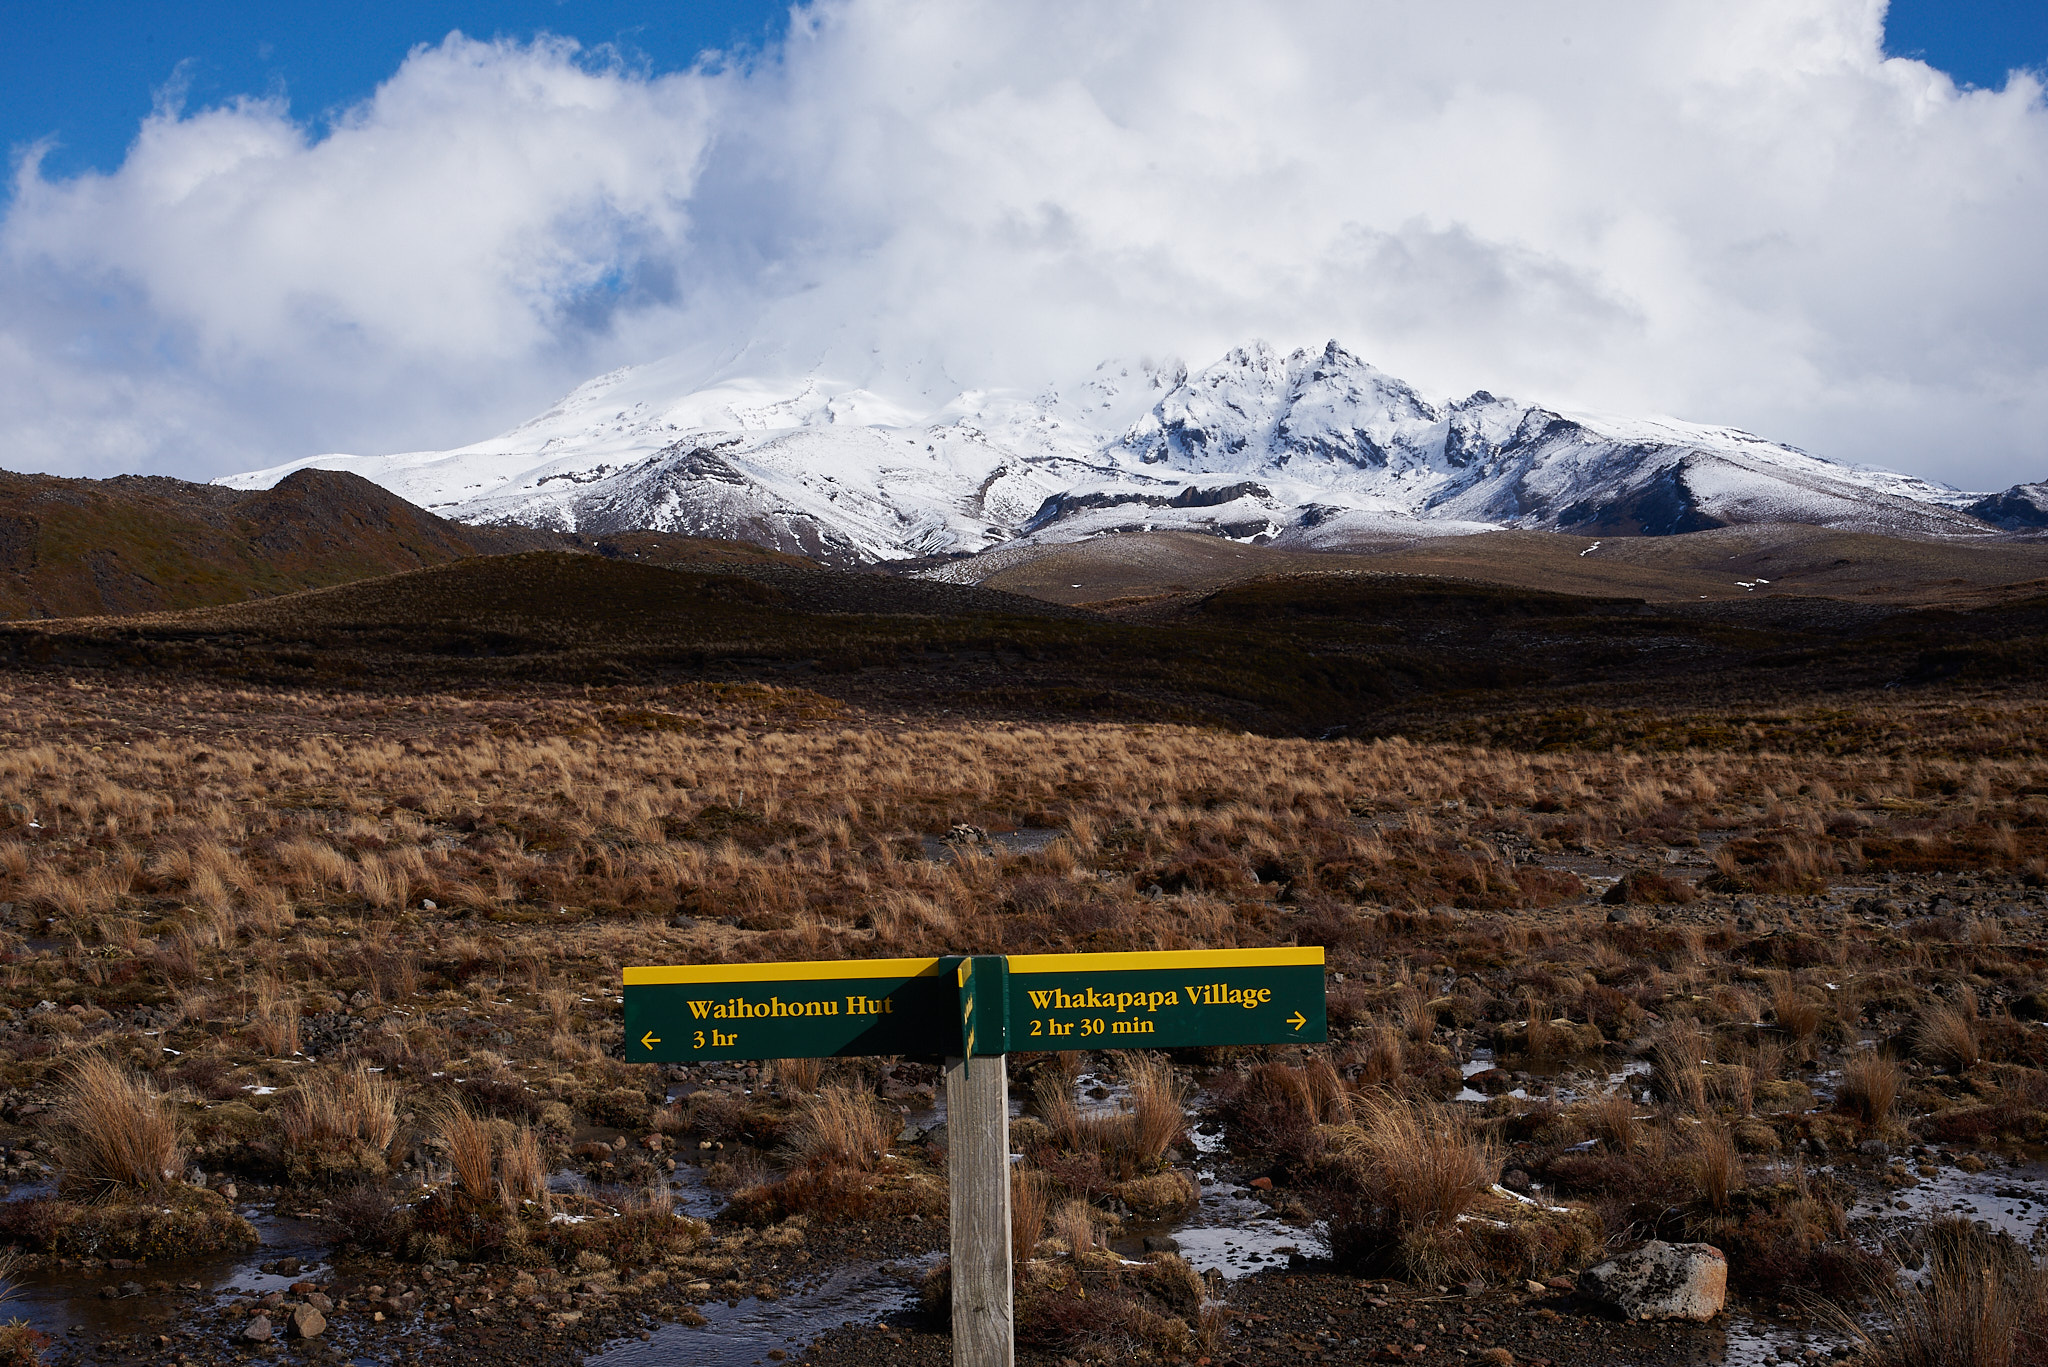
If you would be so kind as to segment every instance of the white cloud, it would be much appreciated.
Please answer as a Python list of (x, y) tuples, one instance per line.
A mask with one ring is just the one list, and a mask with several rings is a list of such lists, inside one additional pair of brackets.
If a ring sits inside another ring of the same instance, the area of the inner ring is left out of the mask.
[(649, 76), (556, 45), (485, 45), (458, 38), (415, 52), (376, 95), (316, 139), (272, 102), (153, 116), (118, 172), (54, 182), (25, 162), (0, 234), (0, 465), (95, 472), (149, 467), (202, 476), (326, 450), (417, 449), (475, 439), (529, 414), (593, 371), (685, 348), (723, 355), (752, 340), (794, 359), (922, 371), (942, 384), (1032, 384), (1114, 354), (1177, 352), (1199, 362), (1252, 335), (1291, 345), (1331, 337), (1439, 394), (1482, 387), (1557, 403), (1733, 423), (1831, 455), (1985, 487), (2048, 472), (2048, 261), (2036, 243), (2048, 209), (2048, 111), (2033, 80), (1964, 93), (1921, 63), (1883, 59), (1877, 0), (1731, 0), (1725, 3), (1406, 3), (938, 4), (856, 0), (799, 13), (784, 50), (749, 68)]

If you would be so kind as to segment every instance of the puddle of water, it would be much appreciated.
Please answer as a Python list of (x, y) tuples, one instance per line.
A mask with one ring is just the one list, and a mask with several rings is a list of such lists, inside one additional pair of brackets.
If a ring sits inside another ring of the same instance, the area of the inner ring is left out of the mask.
[(707, 1186), (703, 1169), (694, 1165), (680, 1164), (670, 1178), (670, 1189), (674, 1197), (676, 1211), (681, 1214), (707, 1221), (714, 1219), (727, 1205), (727, 1195)]
[[(727, 1195), (709, 1186), (704, 1169), (694, 1164), (679, 1162), (675, 1171), (666, 1177), (676, 1213), (707, 1221), (714, 1219), (727, 1206)], [(586, 1175), (574, 1169), (560, 1169), (550, 1175), (547, 1184), (550, 1192), (562, 1196), (591, 1197), (600, 1200), (606, 1199), (604, 1185), (592, 1182)]]
[(699, 1307), (709, 1322), (702, 1327), (662, 1326), (649, 1340), (620, 1343), (586, 1359), (586, 1367), (667, 1367), (680, 1362), (696, 1367), (751, 1367), (776, 1348), (795, 1356), (826, 1332), (848, 1325), (872, 1324), (915, 1303), (922, 1276), (944, 1256), (936, 1252), (876, 1267), (842, 1267), (815, 1285), (769, 1302), (749, 1297), (733, 1305), (711, 1303)]
[(1287, 1263), (1291, 1251), (1313, 1259), (1330, 1256), (1322, 1225), (1301, 1228), (1281, 1222), (1265, 1204), (1237, 1193), (1239, 1187), (1217, 1181), (1215, 1174), (1205, 1171), (1198, 1173), (1203, 1192), (1195, 1210), (1182, 1221), (1126, 1225), (1111, 1245), (1126, 1258), (1143, 1259), (1143, 1240), (1149, 1235), (1169, 1234), (1179, 1245), (1181, 1255), (1199, 1272), (1216, 1267), (1226, 1279), (1235, 1279)]
[(1724, 1350), (1718, 1367), (1765, 1367), (1768, 1363), (1805, 1362), (1808, 1349), (1819, 1348), (1825, 1361), (1836, 1341), (1820, 1335), (1805, 1334), (1785, 1326), (1766, 1323), (1733, 1313), (1725, 1327)]
[[(1619, 1071), (1605, 1074), (1603, 1080), (1595, 1082), (1593, 1075), (1575, 1071), (1562, 1075), (1554, 1071), (1542, 1075), (1549, 1078), (1563, 1077), (1562, 1081), (1554, 1082), (1546, 1096), (1561, 1105), (1629, 1089), (1631, 1080), (1649, 1074), (1651, 1065), (1642, 1061), (1630, 1061), (1623, 1064)], [(1460, 1065), (1462, 1076), (1468, 1079), (1497, 1066), (1491, 1051), (1475, 1050), (1472, 1060)], [(1483, 1103), (1493, 1098), (1477, 1089), (1467, 1086), (1461, 1088), (1452, 1100), (1469, 1103)], [(1524, 1099), (1530, 1095), (1526, 1087), (1518, 1086), (1500, 1095)]]
[[(79, 1341), (94, 1342), (118, 1334), (132, 1334), (142, 1326), (183, 1320), (190, 1302), (183, 1293), (155, 1294), (119, 1299), (101, 1298), (101, 1288), (131, 1281), (150, 1286), (163, 1281), (175, 1286), (198, 1282), (216, 1304), (226, 1301), (231, 1288), (258, 1295), (285, 1290), (295, 1281), (317, 1279), (325, 1272), (326, 1243), (319, 1228), (308, 1222), (245, 1208), (241, 1213), (255, 1226), (262, 1242), (257, 1251), (157, 1261), (132, 1269), (61, 1270), (23, 1274), (12, 1280), (13, 1294), (4, 1306), (4, 1316), (25, 1318), (32, 1326), (61, 1340), (76, 1328)], [(259, 1264), (296, 1256), (304, 1266), (290, 1276), (261, 1272)]]
[[(1486, 1049), (1475, 1049), (1472, 1059), (1460, 1065), (1461, 1076), (1467, 1079), (1496, 1067), (1493, 1051)], [(1460, 1102), (1483, 1103), (1489, 1099), (1488, 1095), (1474, 1088), (1463, 1086), (1453, 1099)]]
[[(1042, 849), (1065, 833), (1062, 829), (1026, 826), (1010, 831), (991, 831), (987, 833), (989, 843), (1011, 853), (1022, 854)], [(925, 857), (936, 862), (950, 862), (960, 850), (975, 847), (970, 843), (949, 841), (940, 836), (924, 835), (920, 839)]]
[(1922, 1179), (1917, 1186), (1875, 1194), (1858, 1202), (1849, 1212), (1849, 1219), (1873, 1241), (1941, 1215), (1959, 1215), (2010, 1234), (2025, 1245), (2048, 1235), (2048, 1167), (2032, 1165), (2017, 1169), (2003, 1168), (1972, 1174), (1957, 1168), (1942, 1168), (1934, 1178)]
[(1114, 1115), (1126, 1109), (1131, 1090), (1129, 1082), (1091, 1073), (1081, 1073), (1075, 1080), (1076, 1105), (1083, 1115)]

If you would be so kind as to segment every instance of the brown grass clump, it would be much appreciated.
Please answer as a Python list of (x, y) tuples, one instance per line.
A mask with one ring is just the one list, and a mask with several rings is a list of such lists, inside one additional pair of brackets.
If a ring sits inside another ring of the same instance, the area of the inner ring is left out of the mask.
[(1330, 1152), (1319, 1166), (1316, 1178), (1335, 1206), (1330, 1224), (1332, 1249), (1345, 1261), (1392, 1262), (1425, 1282), (1440, 1282), (1459, 1270), (1463, 1257), (1457, 1219), (1499, 1178), (1499, 1159), (1490, 1143), (1475, 1133), (1465, 1116), (1440, 1104), (1378, 1094), (1356, 1102), (1356, 1123), (1330, 1131)]
[(97, 1195), (121, 1189), (152, 1190), (175, 1178), (182, 1169), (181, 1129), (174, 1111), (149, 1082), (102, 1055), (91, 1055), (77, 1062), (67, 1080), (58, 1110), (61, 1126), (62, 1189), (68, 1194)]
[(1624, 1092), (1608, 1093), (1590, 1101), (1583, 1107), (1587, 1128), (1591, 1136), (1612, 1152), (1625, 1155), (1634, 1151), (1642, 1140), (1642, 1126), (1636, 1114), (1637, 1102)]
[(295, 1147), (354, 1140), (381, 1151), (389, 1147), (397, 1133), (398, 1087), (360, 1061), (343, 1071), (297, 1085), (288, 1093), (280, 1114), (280, 1129), (287, 1143)]
[(1858, 1052), (1844, 1065), (1840, 1084), (1837, 1090), (1837, 1107), (1863, 1120), (1866, 1125), (1881, 1126), (1891, 1118), (1904, 1084), (1903, 1072), (1895, 1061), (1883, 1057), (1874, 1051)]
[(1184, 1170), (1176, 1169), (1131, 1179), (1116, 1186), (1112, 1192), (1133, 1214), (1146, 1219), (1164, 1219), (1184, 1213), (1200, 1199), (1198, 1180)]
[(494, 1161), (496, 1144), (492, 1125), (459, 1101), (450, 1101), (444, 1105), (438, 1118), (437, 1128), (457, 1189), (474, 1203), (490, 1202), (497, 1198)]
[(41, 1367), (44, 1352), (53, 1342), (49, 1335), (37, 1330), (24, 1319), (16, 1318), (0, 1325), (0, 1367)]
[(901, 1128), (897, 1117), (886, 1111), (872, 1094), (843, 1083), (826, 1087), (800, 1105), (786, 1131), (786, 1144), (794, 1160), (809, 1167), (873, 1171), (879, 1164)]
[(1057, 1240), (1069, 1254), (1080, 1254), (1107, 1248), (1108, 1240), (1101, 1216), (1084, 1201), (1068, 1200), (1057, 1207), (1051, 1218), (1051, 1237)]
[(296, 1179), (317, 1184), (352, 1182), (381, 1175), (386, 1168), (386, 1155), (398, 1133), (399, 1087), (360, 1061), (345, 1070), (302, 1082), (287, 1092), (279, 1109), (279, 1130), (289, 1157), (288, 1167)]
[(1697, 900), (1699, 894), (1693, 885), (1654, 870), (1631, 870), (1623, 875), (1602, 897), (1602, 902), (1611, 905), (1641, 904), (1656, 905), (1687, 905)]
[(547, 1210), (550, 1199), (546, 1184), (547, 1171), (538, 1134), (528, 1125), (516, 1125), (479, 1115), (460, 1100), (450, 1099), (440, 1105), (432, 1124), (449, 1166), (459, 1209), (474, 1213), (496, 1206), (510, 1213), (530, 1201)]
[(1186, 1128), (1187, 1083), (1164, 1058), (1145, 1053), (1121, 1053), (1114, 1056), (1129, 1085), (1128, 1095), (1117, 1112), (1083, 1111), (1075, 1098), (1073, 1083), (1061, 1069), (1042, 1071), (1032, 1084), (1033, 1107), (1051, 1132), (1051, 1143), (1059, 1152), (1083, 1156), (1099, 1166), (1102, 1176), (1113, 1183), (1156, 1171), (1168, 1149), (1178, 1143)]
[(1046, 1231), (1050, 1201), (1050, 1183), (1044, 1174), (1023, 1169), (1012, 1169), (1011, 1207), (1012, 1249), (1013, 1265), (1019, 1267), (1033, 1256)]
[(501, 1202), (510, 1211), (530, 1201), (538, 1204), (544, 1213), (550, 1208), (551, 1201), (547, 1185), (548, 1171), (539, 1135), (530, 1125), (521, 1125), (500, 1145), (498, 1187)]
[(1932, 1220), (1926, 1232), (1926, 1277), (1910, 1284), (1892, 1272), (1873, 1279), (1868, 1287), (1886, 1333), (1832, 1305), (1823, 1308), (1828, 1319), (1861, 1350), (1857, 1359), (1874, 1367), (2037, 1367), (2048, 1362), (2048, 1276), (2027, 1251), (2004, 1232), (1994, 1232), (1957, 1216)]
[(1731, 1193), (1744, 1183), (1744, 1168), (1734, 1136), (1729, 1127), (1718, 1122), (1708, 1122), (1700, 1126), (1692, 1138), (1687, 1164), (1694, 1188), (1695, 1200), (1707, 1209), (1718, 1213), (1728, 1210)]
[(1652, 1080), (1659, 1094), (1666, 1100), (1686, 1113), (1701, 1114), (1708, 1110), (1708, 1074), (1713, 1064), (1713, 1040), (1695, 1021), (1681, 1019), (1668, 1024), (1658, 1037), (1654, 1049)]
[(774, 1060), (772, 1064), (773, 1077), (777, 1086), (788, 1096), (799, 1097), (814, 1093), (819, 1089), (824, 1073), (825, 1060), (816, 1058)]
[(1823, 1011), (1819, 1004), (1788, 986), (1774, 995), (1772, 1008), (1775, 1022), (1801, 1054), (1810, 1049), (1823, 1020)]
[(1936, 1003), (1924, 1011), (1915, 1022), (1912, 1037), (1913, 1049), (1916, 1057), (1954, 1073), (1964, 1072), (1978, 1064), (1980, 1053), (1972, 1004)]
[[(41, 1367), (43, 1352), (52, 1342), (49, 1336), (36, 1330), (25, 1320), (17, 1318), (0, 1325), (0, 1367)], [(12, 1254), (0, 1254), (0, 1304), (12, 1298), (15, 1291), (12, 1279), (18, 1259)]]

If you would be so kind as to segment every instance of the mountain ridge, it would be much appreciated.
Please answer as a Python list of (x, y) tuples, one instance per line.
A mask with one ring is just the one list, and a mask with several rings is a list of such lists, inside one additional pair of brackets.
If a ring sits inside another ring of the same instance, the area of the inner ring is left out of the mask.
[(1122, 530), (1196, 530), (1256, 543), (1330, 549), (1373, 533), (1452, 534), (1509, 528), (1611, 535), (1665, 535), (1752, 522), (1787, 522), (1915, 536), (1990, 536), (2025, 509), (1896, 473), (1841, 464), (1734, 428), (1568, 411), (1478, 392), (1439, 404), (1334, 342), (1282, 355), (1261, 341), (1235, 348), (1208, 367), (1107, 360), (1078, 380), (1033, 392), (964, 389), (948, 397), (884, 373), (861, 377), (692, 372), (678, 357), (606, 373), (501, 436), (450, 451), (371, 457), (326, 455), (222, 479), (224, 486), (255, 490), (301, 468), (349, 469), (457, 522), (609, 534), (641, 529), (746, 540), (831, 563), (861, 564), (973, 553), (1016, 540), (1073, 541)]

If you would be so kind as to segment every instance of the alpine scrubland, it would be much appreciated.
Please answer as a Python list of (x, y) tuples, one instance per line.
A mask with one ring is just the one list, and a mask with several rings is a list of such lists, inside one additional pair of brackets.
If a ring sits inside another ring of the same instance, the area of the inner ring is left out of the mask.
[[(2048, 1137), (2048, 750), (2040, 599), (2022, 593), (1938, 608), (1789, 598), (1671, 606), (1398, 574), (1272, 575), (1099, 614), (976, 589), (704, 558), (651, 542), (600, 555), (507, 555), (229, 608), (0, 627), (0, 1182), (0, 1235), (27, 1281), (89, 1277), (147, 1307), (198, 1257), (249, 1258), (278, 1218), (305, 1218), (328, 1250), (319, 1274), (95, 1340), (92, 1360), (231, 1359), (315, 1312), (334, 1351), (563, 1361), (620, 1336), (783, 1295), (819, 1269), (880, 1263), (941, 1302), (947, 1197), (936, 1058), (648, 1066), (622, 1061), (620, 970), (630, 964), (1319, 945), (1328, 955), (1328, 1046), (1012, 1056), (1018, 1332), (1028, 1358), (1274, 1361), (1373, 1341), (1425, 1362), (1489, 1350), (1562, 1361), (1656, 1360), (1693, 1340), (1559, 1309), (1575, 1272), (1647, 1237), (1721, 1247), (1744, 1312), (1782, 1319), (1824, 1299), (1919, 1326), (1862, 1343), (1876, 1360), (1968, 1320), (1987, 1274), (2017, 1323), (2037, 1313), (2029, 1255), (1899, 1216), (1916, 1187), (2025, 1164)], [(1228, 1284), (1173, 1236), (1220, 1192), (1297, 1236), (1266, 1276)], [(888, 1352), (936, 1353), (944, 1318), (898, 1322)], [(1290, 1282), (1329, 1308), (1315, 1325), (1265, 1287)], [(1890, 1270), (1916, 1261), (1943, 1271), (1903, 1300)]]
[[(1853, 1298), (1878, 1260), (1846, 1223), (1857, 1186), (1910, 1186), (1940, 1163), (2005, 1163), (2048, 1132), (2048, 977), (2039, 925), (2048, 861), (2048, 762), (2037, 702), (1963, 697), (1639, 721), (1587, 711), (1491, 743), (1288, 739), (1176, 726), (875, 719), (817, 693), (755, 684), (504, 688), (428, 693), (296, 690), (82, 671), (8, 676), (0, 700), (0, 899), (0, 1070), (8, 1181), (55, 1183), (0, 1208), (0, 1233), (34, 1266), (253, 1243), (236, 1197), (322, 1211), (337, 1244), (400, 1267), (466, 1266), (491, 1292), (489, 1322), (571, 1334), (593, 1296), (666, 1306), (763, 1289), (835, 1229), (943, 1225), (943, 1138), (905, 1133), (905, 1114), (930, 1111), (937, 1072), (918, 1059), (655, 1070), (619, 1061), (619, 969), (637, 963), (1310, 944), (1328, 947), (1330, 1046), (1100, 1057), (1089, 1065), (1129, 1084), (1118, 1109), (1077, 1106), (1078, 1054), (1016, 1056), (1021, 1333), (1066, 1355), (1139, 1342), (1163, 1357), (1213, 1351), (1228, 1338), (1227, 1303), (1171, 1253), (1136, 1266), (1110, 1248), (1122, 1226), (1169, 1220), (1195, 1202), (1190, 1126), (1219, 1132), (1238, 1174), (1285, 1220), (1323, 1222), (1340, 1264), (1428, 1285), (1540, 1283), (1649, 1233), (1726, 1248), (1740, 1292), (1773, 1306), (1800, 1288)], [(676, 1215), (670, 1174), (696, 1166), (731, 1202), (713, 1226)]]

